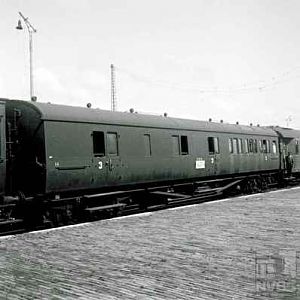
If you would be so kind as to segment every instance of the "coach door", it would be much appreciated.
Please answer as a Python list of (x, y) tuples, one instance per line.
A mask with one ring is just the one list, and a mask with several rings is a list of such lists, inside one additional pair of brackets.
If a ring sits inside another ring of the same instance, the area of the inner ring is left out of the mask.
[(5, 104), (2, 102), (0, 102), (0, 194), (4, 192), (5, 184), (6, 164), (6, 149), (5, 126)]
[(208, 150), (209, 154), (208, 169), (208, 174), (211, 176), (217, 175), (219, 172), (220, 157), (219, 138), (217, 137), (208, 137)]
[(107, 180), (110, 185), (114, 185), (118, 183), (122, 177), (122, 174), (120, 174), (121, 167), (121, 163), (119, 153), (119, 136), (117, 132), (107, 132), (106, 134), (106, 138), (107, 160), (106, 164), (107, 172)]
[(107, 185), (107, 174), (106, 165), (107, 161), (105, 145), (105, 133), (102, 131), (93, 131), (92, 135), (93, 143), (93, 153), (94, 157), (93, 159), (94, 169), (92, 182), (96, 188), (98, 187)]
[(119, 169), (121, 164), (120, 165), (119, 148), (119, 142), (118, 144), (119, 137), (117, 132), (93, 131), (92, 135), (93, 137), (94, 165), (94, 169), (93, 180), (95, 187), (104, 186), (110, 186), (118, 183), (121, 177)]

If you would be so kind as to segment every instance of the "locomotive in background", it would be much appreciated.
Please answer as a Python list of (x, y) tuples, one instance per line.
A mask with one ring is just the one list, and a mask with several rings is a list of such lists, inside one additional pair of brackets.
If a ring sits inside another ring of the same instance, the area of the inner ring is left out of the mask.
[(270, 185), (286, 175), (286, 156), (289, 151), (293, 156), (293, 174), (300, 172), (300, 158), (299, 147), (300, 131), (287, 128), (234, 125), (221, 123), (187, 120), (162, 116), (154, 116), (131, 113), (112, 112), (95, 109), (4, 99), (0, 99), (0, 232), (9, 226), (13, 228), (18, 222), (24, 222), (28, 225), (47, 221), (59, 223), (64, 219), (81, 219), (86, 213), (91, 214), (111, 210), (119, 210), (127, 206), (148, 207), (146, 201), (149, 195), (159, 198), (165, 196), (164, 200), (183, 196), (188, 192), (193, 194), (202, 192), (204, 185), (217, 187), (222, 181), (227, 188), (249, 191)]

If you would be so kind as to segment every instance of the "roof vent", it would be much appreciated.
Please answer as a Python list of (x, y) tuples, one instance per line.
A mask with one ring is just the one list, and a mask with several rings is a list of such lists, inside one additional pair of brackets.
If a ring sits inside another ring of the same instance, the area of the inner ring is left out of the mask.
[(260, 127), (260, 124), (257, 124), (257, 127)]
[(162, 115), (165, 117), (169, 116), (168, 115), (166, 112)]
[(223, 120), (220, 120), (220, 123), (223, 123)]
[(250, 126), (253, 126), (252, 122), (251, 124), (250, 122)]
[(239, 125), (239, 122), (237, 120), (236, 125)]
[(92, 104), (91, 103), (87, 103), (86, 106), (87, 108), (91, 108), (92, 106)]
[(212, 118), (209, 118), (209, 122), (212, 122)]
[(129, 112), (132, 113), (134, 113), (134, 109), (132, 108), (130, 108)]

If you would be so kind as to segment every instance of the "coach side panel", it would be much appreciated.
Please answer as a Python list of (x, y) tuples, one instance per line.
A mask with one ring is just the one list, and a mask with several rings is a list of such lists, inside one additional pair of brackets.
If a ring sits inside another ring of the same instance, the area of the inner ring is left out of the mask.
[[(193, 153), (192, 135), (188, 132), (184, 131), (164, 130), (156, 128), (149, 128), (96, 124), (47, 121), (45, 125), (47, 178), (47, 192), (57, 192), (83, 190), (123, 185), (175, 180), (198, 176), (206, 176), (205, 168), (196, 168), (196, 159)], [(205, 157), (201, 147), (199, 157)]]
[(233, 174), (253, 172), (263, 171), (278, 170), (279, 168), (279, 149), (278, 138), (274, 136), (251, 135), (245, 134), (222, 134), (220, 138), (221, 144), (221, 152), (222, 154), (220, 160), (220, 174), (227, 174), (225, 173)]
[[(232, 174), (271, 170), (277, 170), (279, 165), (278, 150), (278, 145), (275, 137), (241, 135), (221, 133), (153, 128), (99, 124), (47, 121), (45, 125), (47, 177), (47, 192), (59, 192), (91, 189), (95, 190), (105, 187), (119, 186), (140, 183), (149, 183)], [(256, 151), (253, 144), (256, 139)]]

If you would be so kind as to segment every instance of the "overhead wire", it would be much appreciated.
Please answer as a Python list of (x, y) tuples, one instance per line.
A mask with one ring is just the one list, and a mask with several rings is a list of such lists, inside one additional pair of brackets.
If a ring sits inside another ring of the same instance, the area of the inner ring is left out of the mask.
[(260, 92), (274, 88), (280, 85), (285, 83), (300, 78), (300, 66), (296, 66), (276, 76), (272, 76), (269, 80), (260, 80), (253, 82), (248, 82), (243, 84), (226, 87), (222, 87), (216, 86), (205, 87), (194, 84), (186, 84), (171, 82), (149, 78), (140, 74), (133, 73), (133, 72), (124, 68), (119, 68), (118, 66), (118, 71), (123, 73), (135, 80), (147, 84), (159, 86), (165, 88), (198, 92), (202, 94), (227, 94), (244, 93), (253, 92), (257, 91)]

